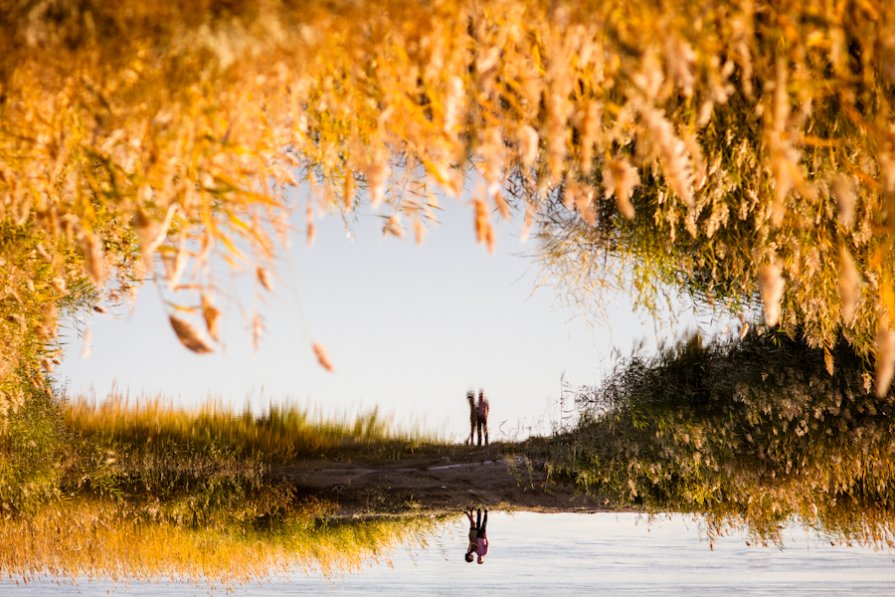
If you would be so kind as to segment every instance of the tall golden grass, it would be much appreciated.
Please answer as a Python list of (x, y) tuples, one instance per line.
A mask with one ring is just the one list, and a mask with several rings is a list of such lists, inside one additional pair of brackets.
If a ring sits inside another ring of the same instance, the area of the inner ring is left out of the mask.
[(70, 432), (96, 444), (120, 445), (132, 450), (152, 449), (153, 445), (171, 443), (201, 453), (284, 463), (296, 458), (315, 457), (337, 450), (343, 453), (361, 449), (373, 456), (414, 449), (424, 444), (445, 443), (444, 439), (417, 426), (401, 429), (391, 417), (382, 416), (377, 409), (356, 415), (325, 415), (294, 406), (269, 406), (265, 412), (257, 415), (247, 408), (242, 412), (237, 412), (211, 400), (196, 408), (178, 407), (160, 397), (143, 397), (135, 399), (114, 395), (102, 401), (92, 402), (80, 397), (64, 403), (62, 413), (64, 424)]

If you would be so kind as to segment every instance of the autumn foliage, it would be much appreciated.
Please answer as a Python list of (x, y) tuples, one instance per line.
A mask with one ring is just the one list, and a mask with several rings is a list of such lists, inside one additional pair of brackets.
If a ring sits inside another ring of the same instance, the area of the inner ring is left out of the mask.
[[(597, 2), (406, 0), (313, 3), (284, 0), (196, 2), (49, 0), (33, 3), (0, 2), (0, 342), (0, 390), (3, 408), (22, 401), (21, 379), (38, 383), (54, 358), (57, 310), (123, 300), (148, 278), (163, 287), (173, 329), (188, 348), (211, 351), (216, 343), (221, 274), (232, 269), (254, 272), (260, 288), (270, 288), (269, 268), (301, 213), (309, 242), (318, 217), (369, 202), (386, 217), (385, 234), (422, 236), (442, 194), (460, 196), (475, 166), (482, 182), (472, 188), (471, 212), (481, 243), (493, 245), (492, 219), (518, 209), (527, 225), (544, 222), (545, 255), (556, 273), (586, 285), (607, 278), (605, 255), (633, 257), (641, 273), (732, 302), (760, 293), (767, 324), (802, 325), (811, 344), (830, 348), (841, 333), (863, 354), (878, 354), (880, 388), (887, 386), (895, 363), (895, 300), (890, 213), (895, 189), (895, 135), (891, 105), (895, 80), (895, 16), (884, 0), (756, 2), (727, 1)], [(312, 189), (307, 203), (297, 207), (285, 191), (303, 183)], [(260, 314), (252, 314), (254, 330), (264, 330)]]

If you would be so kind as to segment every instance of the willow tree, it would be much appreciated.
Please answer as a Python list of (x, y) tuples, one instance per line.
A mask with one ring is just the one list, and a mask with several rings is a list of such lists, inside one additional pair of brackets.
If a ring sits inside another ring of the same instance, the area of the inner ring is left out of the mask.
[[(721, 296), (742, 296), (761, 286), (768, 323), (802, 324), (811, 342), (828, 347), (840, 329), (864, 353), (880, 352), (880, 387), (887, 386), (895, 353), (891, 331), (895, 310), (889, 211), (895, 179), (891, 102), (895, 72), (895, 17), (882, 0), (839, 1), (567, 2), (486, 0), (307, 2), (292, 0), (189, 2), (69, 0), (2, 1), (0, 24), (0, 257), (3, 261), (0, 338), (10, 349), (0, 357), (0, 387), (7, 406), (21, 401), (21, 380), (36, 380), (52, 362), (58, 308), (120, 300), (149, 278), (164, 289), (173, 330), (188, 348), (201, 352), (215, 349), (222, 272), (245, 270), (269, 291), (273, 258), (286, 244), (294, 210), (303, 213), (309, 243), (317, 217), (369, 202), (385, 216), (384, 233), (422, 237), (442, 195), (461, 195), (473, 165), (485, 183), (472, 189), (471, 212), (480, 242), (493, 246), (492, 219), (520, 210), (528, 227), (539, 214), (544, 220), (545, 253), (556, 270), (584, 283), (614, 279), (602, 255), (631, 256), (646, 280), (658, 275)], [(313, 190), (305, 204), (290, 203), (285, 190), (303, 183)]]

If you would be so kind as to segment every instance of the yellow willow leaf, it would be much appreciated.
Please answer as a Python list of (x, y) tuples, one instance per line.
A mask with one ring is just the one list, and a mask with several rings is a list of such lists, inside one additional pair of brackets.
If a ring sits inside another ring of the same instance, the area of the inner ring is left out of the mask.
[(210, 344), (206, 341), (190, 323), (173, 315), (169, 315), (169, 321), (174, 331), (181, 343), (188, 349), (198, 354), (211, 353), (213, 349)]
[(405, 233), (400, 221), (400, 215), (396, 213), (389, 217), (383, 227), (383, 235), (391, 235), (402, 239)]
[(244, 254), (238, 249), (228, 236), (220, 232), (218, 232), (214, 237), (218, 240), (230, 251), (234, 258), (230, 258), (228, 255), (224, 255), (224, 259), (228, 261), (231, 265), (235, 265), (245, 260)]
[(880, 322), (876, 337), (876, 395), (881, 398), (887, 395), (895, 371), (895, 332), (888, 329), (884, 318), (880, 318)]
[(242, 262), (238, 261), (232, 257), (228, 254), (222, 254), (221, 257), (230, 269), (235, 270), (233, 271), (239, 270), (242, 266)]
[(773, 327), (779, 322), (782, 299), (785, 285), (780, 267), (775, 263), (771, 262), (761, 267), (759, 271), (759, 277), (762, 297), (764, 305), (765, 317), (767, 325)]
[(857, 4), (874, 22), (880, 18), (880, 14), (877, 3), (870, 0), (858, 0)]
[(312, 343), (312, 349), (317, 359), (319, 365), (326, 370), (330, 372), (334, 372), (334, 368), (324, 347), (318, 343)]
[(535, 43), (532, 44), (531, 52), (532, 60), (538, 71), (542, 75), (546, 73), (546, 70), (543, 65), (540, 48), (542, 43), (538, 35), (538, 38)]
[(241, 185), (229, 179), (218, 174), (213, 179), (219, 183), (222, 183), (228, 186), (233, 192), (228, 195), (228, 202), (232, 204), (255, 205), (263, 205), (271, 207), (280, 207), (280, 202), (269, 194), (259, 193), (246, 189)]
[(588, 188), (580, 187), (575, 190), (574, 200), (575, 205), (582, 219), (588, 224), (592, 226), (596, 224), (596, 216), (593, 203), (593, 190)]
[(201, 310), (195, 306), (182, 305), (178, 304), (171, 304), (169, 307), (175, 311), (182, 313), (195, 314)]
[(89, 358), (91, 353), (91, 345), (92, 335), (91, 328), (87, 327), (84, 330), (82, 337), (82, 348), (80, 354), (80, 358), (85, 360)]
[(529, 203), (526, 207), (524, 218), (523, 228), (520, 237), (520, 242), (526, 242), (530, 235), (531, 229), (536, 211), (536, 207)]
[(166, 281), (171, 288), (176, 287), (187, 266), (189, 254), (186, 248), (187, 244), (187, 240), (186, 235), (181, 235), (179, 245), (172, 259), (163, 259), (166, 271)]
[(373, 207), (377, 207), (384, 201), (388, 186), (388, 181), (391, 174), (391, 168), (388, 163), (388, 157), (384, 150), (373, 151), (366, 165), (365, 173), (370, 201)]
[(203, 318), (205, 322), (207, 331), (213, 340), (220, 341), (218, 327), (220, 314), (220, 310), (215, 307), (208, 295), (203, 293), (201, 297), (201, 307)]
[(309, 247), (313, 246), (314, 241), (316, 237), (316, 227), (313, 221), (309, 220), (307, 223), (306, 235), (307, 239), (307, 246)]
[(285, 248), (291, 248), (291, 241), (289, 235), (289, 227), (288, 216), (281, 211), (270, 214), (271, 222), (280, 245)]
[(506, 200), (502, 193), (498, 190), (493, 197), (494, 202), (499, 214), (503, 220), (508, 220), (510, 215), (509, 205)]
[(516, 98), (521, 95), (522, 86), (511, 80), (504, 81), (504, 89), (501, 89), (500, 96), (501, 102), (506, 104), (511, 109), (524, 114), (525, 109), (522, 103)]
[(148, 270), (151, 266), (152, 262), (152, 256), (165, 240), (171, 225), (177, 215), (179, 207), (177, 203), (172, 203), (167, 209), (163, 221), (159, 224), (153, 221), (143, 209), (138, 210), (135, 219), (135, 223), (139, 231), (141, 240), (141, 250), (144, 261)]
[(493, 252), (494, 242), (494, 234), (492, 226), (485, 201), (478, 196), (473, 200), (475, 215), (475, 230), (477, 242), (486, 244), (490, 252)]
[(345, 174), (344, 180), (343, 197), (343, 207), (346, 211), (350, 211), (353, 207), (355, 183), (353, 172), (349, 172)]
[(96, 237), (92, 232), (84, 232), (83, 246), (86, 270), (94, 284), (100, 288), (104, 285), (106, 277), (106, 270), (101, 240)]
[(428, 174), (434, 177), (438, 184), (446, 187), (450, 185), (450, 182), (440, 167), (439, 167), (432, 161), (423, 156), (419, 156), (419, 160)]
[(608, 160), (603, 170), (603, 183), (610, 197), (614, 195), (619, 212), (627, 219), (633, 219), (635, 215), (635, 209), (631, 200), (634, 189), (640, 184), (640, 178), (637, 170), (625, 157)]
[(841, 320), (847, 324), (852, 322), (854, 318), (861, 293), (861, 286), (862, 282), (861, 277), (856, 267), (854, 260), (844, 244), (840, 248), (839, 277), (840, 309)]
[(855, 190), (854, 179), (843, 174), (838, 174), (833, 178), (832, 185), (832, 193), (838, 202), (839, 210), (839, 221), (841, 225), (847, 229), (851, 229), (854, 222), (855, 208), (857, 199)]
[(200, 244), (200, 248), (198, 256), (196, 256), (197, 261), (203, 268), (208, 265), (209, 257), (214, 244), (214, 237), (207, 228), (202, 234)]
[(489, 221), (488, 227), (485, 232), (485, 242), (487, 249), (490, 254), (493, 254), (495, 250), (495, 232), (493, 227)]
[(227, 219), (237, 232), (244, 238), (248, 240), (253, 241), (261, 248), (264, 253), (270, 255), (273, 247), (271, 239), (264, 231), (262, 227), (249, 224), (231, 212), (228, 212)]
[(518, 138), (520, 158), (523, 165), (527, 168), (531, 168), (535, 163), (538, 157), (539, 151), (539, 137), (537, 131), (531, 126), (525, 123), (519, 130), (517, 134)]
[(646, 136), (655, 149), (662, 172), (669, 187), (686, 206), (693, 206), (693, 176), (691, 158), (686, 148), (684, 141), (677, 136), (673, 125), (662, 111), (649, 108), (641, 111), (642, 120), (645, 128)]
[(316, 234), (316, 228), (314, 220), (314, 210), (309, 200), (306, 210), (306, 228), (307, 246), (312, 246), (314, 242)]
[(256, 313), (252, 319), (252, 333), (253, 349), (257, 351), (259, 349), (261, 340), (265, 330), (264, 321), (261, 315)]
[(478, 197), (473, 200), (473, 206), (475, 209), (475, 238), (476, 242), (483, 242), (485, 239), (485, 229), (490, 225), (488, 222), (488, 209), (485, 205), (485, 202)]
[(272, 292), (273, 288), (270, 274), (268, 270), (260, 266), (256, 266), (256, 276), (258, 281), (265, 290)]
[(895, 317), (895, 289), (893, 289), (893, 285), (891, 280), (886, 277), (881, 282), (879, 291), (880, 301), (885, 308), (887, 314), (891, 317)]
[(423, 243), (426, 231), (426, 228), (419, 217), (414, 217), (413, 224), (415, 242), (418, 246)]

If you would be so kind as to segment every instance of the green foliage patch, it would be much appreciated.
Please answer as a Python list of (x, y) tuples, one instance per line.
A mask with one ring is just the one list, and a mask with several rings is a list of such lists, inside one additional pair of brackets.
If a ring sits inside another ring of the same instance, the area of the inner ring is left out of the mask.
[(615, 504), (657, 511), (694, 512), (705, 516), (713, 533), (745, 526), (758, 541), (777, 541), (783, 524), (795, 517), (844, 541), (892, 545), (895, 526), (895, 401), (891, 395), (880, 401), (870, 390), (873, 384), (865, 364), (842, 342), (835, 353), (840, 365), (832, 376), (827, 372), (823, 351), (806, 346), (802, 339), (774, 333), (761, 335), (750, 334), (742, 341), (715, 341), (703, 347), (697, 337), (667, 349), (654, 358), (634, 357), (619, 364), (601, 386), (581, 392), (578, 399), (582, 419), (575, 430), (557, 437), (550, 447), (551, 473), (573, 479), (582, 486), (610, 497)]

